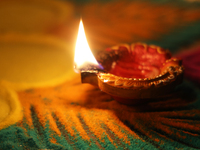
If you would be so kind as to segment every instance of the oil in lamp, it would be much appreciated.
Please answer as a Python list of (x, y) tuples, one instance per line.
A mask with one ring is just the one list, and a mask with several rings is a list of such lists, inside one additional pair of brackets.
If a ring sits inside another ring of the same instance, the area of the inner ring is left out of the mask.
[(82, 21), (80, 21), (78, 36), (75, 51), (74, 68), (76, 72), (80, 72), (81, 74), (82, 83), (89, 83), (97, 86), (104, 92), (112, 96), (116, 100), (121, 103), (126, 104), (134, 104), (139, 102), (143, 102), (162, 97), (168, 94), (173, 91), (176, 86), (182, 82), (183, 76), (183, 68), (181, 60), (172, 57), (169, 51), (165, 50), (160, 47), (152, 45), (148, 45), (141, 43), (134, 43), (130, 45), (124, 44), (118, 45), (107, 49), (103, 52), (99, 53), (96, 60), (91, 51), (87, 42), (83, 26)]

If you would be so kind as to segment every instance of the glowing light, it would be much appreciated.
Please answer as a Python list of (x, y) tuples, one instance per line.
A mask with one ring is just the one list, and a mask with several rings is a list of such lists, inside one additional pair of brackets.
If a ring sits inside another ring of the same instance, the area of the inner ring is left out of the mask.
[(87, 41), (83, 25), (82, 20), (81, 19), (79, 26), (78, 36), (77, 38), (75, 50), (75, 58), (74, 56), (75, 69), (76, 71), (80, 68), (84, 67), (85, 65), (90, 64), (97, 65), (98, 67), (98, 63), (92, 53)]

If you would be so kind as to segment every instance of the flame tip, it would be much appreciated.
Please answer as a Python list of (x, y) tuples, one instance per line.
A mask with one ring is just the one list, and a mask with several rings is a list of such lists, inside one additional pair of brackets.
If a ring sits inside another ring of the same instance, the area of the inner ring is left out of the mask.
[(90, 64), (98, 65), (99, 67), (99, 65), (94, 56), (92, 53), (87, 41), (83, 25), (82, 20), (81, 18), (80, 20), (79, 29), (78, 33), (77, 40), (75, 48), (75, 54), (74, 61), (76, 65), (76, 69), (80, 68), (80, 67), (84, 66), (85, 63)]

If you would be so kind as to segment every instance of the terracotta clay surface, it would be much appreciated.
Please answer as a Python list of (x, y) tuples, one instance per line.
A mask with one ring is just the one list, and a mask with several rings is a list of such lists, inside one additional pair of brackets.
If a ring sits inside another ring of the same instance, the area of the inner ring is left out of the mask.
[(162, 97), (172, 92), (175, 87), (182, 82), (184, 68), (183, 68), (181, 59), (172, 58), (170, 52), (161, 48), (157, 46), (149, 46), (145, 44), (138, 43), (130, 45), (121, 45), (106, 49), (106, 52), (99, 56), (99, 61), (104, 68), (108, 73), (98, 73), (98, 85), (101, 90), (112, 96), (117, 100), (121, 102), (126, 104), (130, 104), (135, 103), (136, 99), (152, 99)]
[(118, 50), (122, 52), (124, 54), (120, 56), (120, 57), (113, 65), (110, 71), (108, 71), (112, 74), (123, 77), (132, 78), (151, 78), (157, 76), (161, 73), (161, 69), (166, 61), (167, 60), (171, 58), (171, 54), (169, 52), (155, 46), (148, 46), (144, 44), (134, 44), (129, 47), (130, 46), (119, 46)]

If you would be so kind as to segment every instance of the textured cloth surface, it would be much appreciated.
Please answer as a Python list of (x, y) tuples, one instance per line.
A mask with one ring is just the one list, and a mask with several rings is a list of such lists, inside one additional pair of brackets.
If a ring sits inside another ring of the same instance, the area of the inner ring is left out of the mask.
[(1, 85), (0, 88), (0, 107), (1, 105), (0, 114), (0, 129), (6, 128), (7, 127), (21, 120), (23, 115), (21, 106), (17, 96), (16, 92), (11, 89), (9, 89)]
[(13, 148), (17, 149), (21, 147), (29, 149), (34, 148), (41, 149), (45, 148), (54, 149), (104, 149), (157, 149), (192, 148), (200, 148), (199, 136), (200, 110), (200, 90), (192, 84), (186, 81), (171, 94), (166, 97), (153, 102), (143, 104), (135, 106), (127, 106), (118, 103), (99, 90), (90, 85), (80, 83), (78, 76), (70, 83), (68, 82), (56, 87), (32, 89), (18, 93), (20, 101), (24, 109), (24, 117), (22, 121), (0, 131), (1, 149)]
[[(186, 75), (183, 84), (178, 87), (174, 92), (167, 96), (151, 102), (133, 106), (122, 105), (114, 100), (108, 95), (102, 92), (98, 89), (88, 84), (81, 84), (80, 79), (80, 75), (77, 74), (73, 79), (57, 86), (51, 87), (36, 88), (18, 92), (19, 100), (23, 108), (24, 118), (16, 124), (0, 130), (0, 149), (148, 149), (200, 149), (200, 91), (199, 84), (200, 78), (199, 49), (200, 45), (198, 41), (200, 38), (200, 4), (195, 2), (178, 1), (173, 3), (170, 0), (166, 1), (127, 1), (95, 2), (89, 1), (85, 2), (77, 0), (74, 4), (77, 13), (74, 17), (74, 26), (67, 27), (67, 31), (73, 31), (66, 34), (63, 26), (50, 32), (59, 38), (66, 39), (70, 42), (70, 36), (77, 25), (77, 14), (81, 14), (83, 18), (91, 49), (102, 50), (107, 47), (120, 43), (144, 42), (161, 46), (168, 49), (183, 59)], [(193, 48), (194, 44), (196, 48)]]

